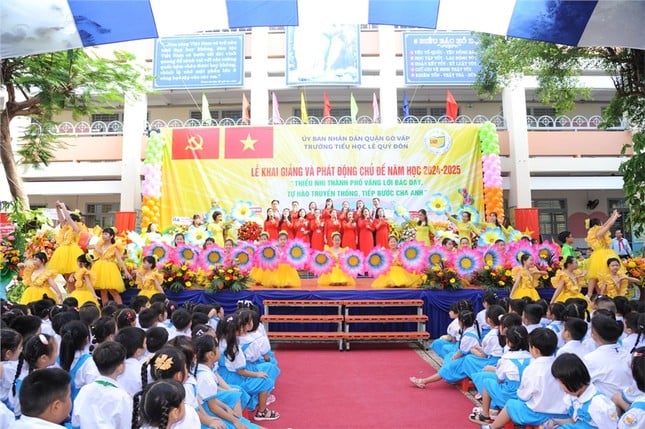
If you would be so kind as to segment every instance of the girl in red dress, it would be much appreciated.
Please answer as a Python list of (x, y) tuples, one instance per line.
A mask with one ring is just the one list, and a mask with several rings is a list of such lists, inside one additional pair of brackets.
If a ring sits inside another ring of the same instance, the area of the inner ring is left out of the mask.
[(388, 238), (390, 234), (390, 225), (385, 216), (384, 208), (380, 207), (376, 211), (376, 218), (373, 223), (375, 231), (375, 245), (385, 248), (389, 248), (388, 242)]
[(357, 225), (355, 217), (355, 212), (347, 212), (345, 221), (342, 222), (342, 247), (346, 248), (355, 249), (357, 248)]
[(311, 240), (311, 248), (314, 250), (324, 251), (324, 223), (321, 218), (321, 213), (319, 209), (314, 210), (314, 219), (310, 222)]
[(314, 213), (317, 209), (317, 204), (313, 201), (308, 204), (309, 211), (306, 215), (306, 219), (309, 221), (312, 221), (315, 217)]
[(359, 250), (366, 256), (373, 250), (374, 246), (374, 227), (373, 222), (370, 216), (370, 210), (364, 206), (361, 215), (357, 222), (358, 242)]
[[(331, 211), (334, 210), (333, 204), (333, 200), (331, 198), (327, 198), (325, 201), (325, 205), (323, 210), (322, 213), (322, 220), (326, 222), (326, 221), (330, 219), (331, 215)], [(331, 240), (330, 239), (329, 244), (331, 244)]]
[(278, 236), (279, 228), (279, 221), (275, 217), (274, 211), (271, 207), (266, 210), (267, 216), (264, 225), (264, 229), (269, 235), (270, 240), (277, 240)]
[(330, 217), (325, 223), (325, 227), (324, 231), (325, 237), (325, 242), (328, 246), (332, 246), (332, 233), (337, 232), (342, 233), (342, 224), (338, 219), (336, 210), (332, 210), (330, 213)]
[(341, 223), (346, 221), (347, 220), (347, 216), (349, 212), (349, 203), (348, 201), (344, 201), (343, 200), (341, 209), (338, 214), (338, 218), (341, 222)]
[(298, 212), (298, 217), (293, 223), (293, 229), (295, 234), (295, 238), (301, 240), (306, 243), (310, 243), (310, 233), (309, 222), (306, 218), (306, 213), (305, 209), (300, 209)]
[(286, 231), (288, 235), (289, 240), (293, 239), (295, 236), (291, 219), (290, 215), (290, 211), (288, 208), (284, 208), (282, 214), (282, 216), (279, 222), (279, 231)]

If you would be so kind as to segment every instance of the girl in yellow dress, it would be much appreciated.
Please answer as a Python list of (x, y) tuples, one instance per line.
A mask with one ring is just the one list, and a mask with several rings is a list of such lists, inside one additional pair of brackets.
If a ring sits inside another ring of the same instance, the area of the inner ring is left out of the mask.
[(540, 299), (539, 295), (536, 290), (537, 282), (537, 277), (546, 274), (545, 272), (537, 270), (534, 265), (534, 260), (533, 256), (527, 253), (523, 253), (520, 258), (521, 266), (514, 267), (511, 272), (514, 282), (510, 295), (510, 299), (517, 299), (525, 297), (530, 297), (534, 302)]
[(586, 239), (587, 244), (591, 247), (592, 252), (587, 264), (587, 272), (588, 286), (587, 297), (591, 297), (600, 278), (609, 273), (607, 262), (610, 258), (619, 258), (617, 254), (610, 248), (611, 244), (611, 239), (610, 230), (620, 215), (617, 210), (614, 210), (610, 217), (605, 223), (601, 224), (600, 220), (596, 218), (590, 219), (589, 228)]
[(341, 235), (338, 231), (331, 234), (332, 246), (325, 246), (325, 251), (329, 252), (335, 263), (330, 273), (321, 275), (318, 279), (317, 284), (321, 286), (355, 286), (356, 283), (354, 278), (348, 275), (340, 268), (339, 257), (349, 249), (345, 247), (341, 247)]
[(209, 223), (208, 227), (208, 231), (211, 232), (216, 244), (220, 247), (224, 247), (224, 230), (223, 213), (220, 211), (214, 211), (212, 215), (213, 222)]
[[(267, 271), (265, 272), (264, 285), (269, 287), (284, 288), (299, 288), (301, 285), (301, 280), (297, 270), (289, 264), (281, 261), (276, 269)], [(286, 231), (280, 231), (278, 234), (278, 251), (280, 258), (287, 251), (286, 246), (288, 239), (288, 235)]]
[(599, 280), (599, 290), (601, 295), (606, 295), (613, 299), (617, 296), (625, 296), (626, 294), (629, 283), (638, 283), (641, 281), (637, 278), (627, 276), (620, 273), (621, 265), (619, 258), (609, 258), (607, 262), (608, 272), (607, 274), (602, 274)]
[(92, 302), (98, 306), (98, 298), (94, 289), (94, 285), (96, 280), (96, 274), (91, 271), (93, 259), (89, 254), (82, 254), (77, 259), (78, 269), (70, 279), (75, 282), (75, 290), (68, 295), (77, 299), (80, 307), (87, 302)]
[(473, 235), (481, 235), (481, 231), (471, 222), (471, 213), (465, 210), (461, 214), (461, 221), (457, 220), (457, 219), (448, 213), (447, 218), (457, 227), (459, 234), (460, 238), (464, 237), (471, 240)]
[(581, 292), (582, 287), (585, 285), (585, 275), (586, 273), (578, 269), (578, 264), (577, 259), (572, 256), (567, 256), (563, 265), (563, 269), (558, 270), (551, 281), (556, 290), (553, 295), (550, 303), (562, 302), (563, 303), (572, 298), (585, 299), (585, 297)]
[(422, 276), (413, 274), (404, 269), (399, 258), (398, 240), (396, 236), (390, 235), (388, 239), (388, 243), (389, 249), (392, 254), (392, 264), (389, 270), (385, 273), (376, 278), (372, 284), (372, 288), (393, 288), (418, 287), (422, 282)]
[(96, 260), (92, 268), (92, 272), (96, 275), (95, 289), (101, 291), (101, 300), (103, 304), (107, 304), (107, 297), (108, 293), (117, 304), (121, 304), (122, 300), (119, 293), (125, 291), (125, 286), (119, 268), (120, 267), (127, 279), (132, 279), (131, 275), (127, 270), (123, 262), (122, 255), (122, 249), (116, 244), (115, 233), (115, 229), (111, 228), (105, 228), (102, 233), (102, 237), (93, 247), (94, 253)]
[(58, 303), (62, 303), (62, 294), (54, 280), (57, 275), (56, 271), (47, 268), (47, 255), (43, 252), (39, 252), (35, 254), (33, 259), (24, 263), (17, 265), (21, 268), (24, 268), (23, 275), (23, 282), (27, 287), (24, 291), (20, 300), (20, 304), (28, 304), (32, 302), (41, 300), (45, 294), (51, 299), (55, 299)]
[(430, 247), (432, 245), (431, 236), (436, 234), (434, 227), (428, 220), (427, 216), (427, 212), (425, 209), (421, 209), (417, 212), (419, 217), (417, 222), (416, 231), (416, 241), (423, 242), (426, 246)]
[(140, 290), (138, 295), (150, 298), (154, 295), (159, 293), (164, 294), (164, 290), (161, 286), (163, 279), (163, 275), (155, 270), (156, 266), (156, 260), (154, 256), (147, 256), (143, 258), (141, 269), (136, 271), (136, 283)]
[[(250, 278), (254, 281), (255, 285), (261, 285), (265, 282), (266, 270), (258, 266), (254, 266), (251, 270), (249, 274)], [(257, 245), (260, 246), (266, 243), (269, 239), (269, 234), (263, 231), (259, 234)]]
[(63, 275), (68, 283), (68, 288), (72, 288), (74, 284), (70, 279), (71, 274), (75, 272), (77, 268), (77, 258), (84, 253), (78, 244), (81, 233), (87, 232), (87, 228), (83, 224), (78, 214), (69, 212), (64, 203), (56, 201), (56, 210), (60, 228), (59, 232), (56, 238), (57, 247), (52, 256), (48, 266), (52, 270)]

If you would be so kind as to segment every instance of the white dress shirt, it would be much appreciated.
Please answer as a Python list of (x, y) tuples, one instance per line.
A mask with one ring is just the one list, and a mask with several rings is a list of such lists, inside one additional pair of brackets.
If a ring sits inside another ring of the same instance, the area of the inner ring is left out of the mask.
[(625, 351), (617, 344), (606, 344), (598, 347), (593, 351), (584, 356), (583, 360), (589, 371), (592, 381), (600, 392), (611, 398), (618, 391), (635, 383), (631, 373), (630, 365), (631, 361), (631, 355)]
[(127, 429), (131, 428), (133, 409), (133, 398), (119, 384), (115, 379), (99, 376), (95, 381), (82, 387), (74, 402), (72, 421), (73, 427), (100, 429)]
[(551, 373), (551, 366), (556, 357), (553, 356), (535, 358), (524, 371), (517, 393), (518, 399), (525, 401), (528, 408), (535, 412), (555, 414), (566, 414), (567, 412), (564, 401), (565, 394), (558, 382)]

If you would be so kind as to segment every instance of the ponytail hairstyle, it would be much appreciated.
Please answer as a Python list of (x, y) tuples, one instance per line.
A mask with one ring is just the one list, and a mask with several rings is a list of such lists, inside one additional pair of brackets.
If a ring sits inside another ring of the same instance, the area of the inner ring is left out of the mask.
[(36, 366), (38, 359), (43, 356), (49, 356), (53, 353), (55, 353), (56, 347), (55, 339), (51, 336), (46, 334), (40, 334), (30, 338), (25, 344), (23, 351), (17, 365), (16, 372), (12, 386), (12, 394), (16, 396), (16, 385), (17, 381), (20, 377), (24, 363), (27, 364), (29, 374), (37, 369)]
[[(499, 330), (500, 328), (499, 343), (502, 348), (506, 345), (506, 334), (511, 327), (516, 326), (522, 326), (522, 320), (521, 316), (516, 313), (509, 313), (504, 314), (500, 319), (500, 321)], [(502, 331), (505, 331), (503, 335)]]
[(140, 426), (136, 414), (137, 408), (139, 408), (139, 416), (142, 422), (147, 425), (161, 429), (167, 429), (169, 421), (169, 415), (172, 410), (180, 407), (184, 401), (185, 397), (185, 391), (182, 384), (174, 380), (160, 380), (148, 386), (141, 396), (141, 401), (140, 406), (134, 408), (133, 415), (133, 428)]
[[(194, 348), (196, 356), (196, 363), (198, 364), (206, 362), (206, 355), (207, 353), (215, 351), (218, 346), (217, 340), (213, 337), (209, 335), (203, 335), (194, 339)], [(195, 371), (194, 376), (197, 377), (197, 365), (195, 365)]]
[(572, 318), (578, 318), (586, 321), (590, 320), (589, 316), (588, 307), (587, 301), (581, 298), (570, 298), (565, 301), (565, 320)]
[(111, 336), (113, 337), (116, 333), (116, 325), (115, 320), (111, 317), (105, 317), (105, 316), (98, 319), (90, 326), (90, 330), (92, 335), (90, 350), (91, 353), (97, 345), (102, 343), (108, 340)]
[(79, 255), (77, 259), (77, 263), (83, 268), (89, 269), (93, 266), (92, 265), (94, 258), (88, 253), (84, 253), (86, 254)]
[(79, 321), (71, 321), (64, 325), (61, 330), (60, 359), (60, 364), (61, 368), (69, 372), (76, 352), (82, 350), (89, 341), (89, 330), (86, 325)]
[(190, 372), (195, 360), (195, 352), (193, 344), (191, 339), (186, 336), (181, 335), (174, 338), (168, 342), (168, 346), (174, 347), (182, 353), (184, 357), (187, 372), (190, 373)]
[[(474, 325), (476, 328), (478, 337), (481, 338), (481, 332), (478, 321), (476, 320), (476, 316), (474, 312), (467, 310), (462, 310), (459, 314), (458, 319), (461, 323), (463, 327), (460, 331), (460, 335), (468, 328)], [(462, 337), (463, 339), (463, 334)]]
[(129, 327), (134, 327), (136, 323), (136, 313), (133, 309), (125, 308), (118, 312), (116, 317), (117, 329), (121, 329)]
[(116, 233), (114, 229), (110, 227), (103, 229), (103, 232), (108, 234), (111, 238), (110, 242), (111, 244), (115, 244), (116, 241), (115, 238)]
[(639, 344), (641, 340), (645, 335), (645, 313), (637, 313), (633, 312), (628, 314), (625, 317), (624, 321), (627, 327), (628, 327), (635, 333), (637, 333), (637, 337), (633, 347), (630, 353), (634, 353)]
[(565, 321), (567, 318), (567, 314), (566, 307), (563, 303), (559, 302), (554, 302), (556, 303), (551, 304), (549, 310), (549, 311), (556, 321)]
[(8, 328), (0, 330), (0, 361), (8, 361), (7, 353), (10, 352), (16, 353), (19, 349), (23, 342), (23, 338), (21, 334), (16, 331)]
[(199, 337), (206, 335), (210, 336), (215, 337), (215, 330), (210, 326), (206, 324), (194, 324), (192, 327), (191, 333), (191, 337), (193, 340)]
[(491, 322), (491, 326), (496, 327), (500, 326), (502, 316), (506, 315), (504, 308), (498, 305), (490, 305), (487, 309), (485, 314), (487, 319)]
[(226, 348), (224, 352), (225, 357), (231, 361), (234, 361), (239, 351), (239, 348), (237, 340), (237, 333), (239, 329), (240, 325), (239, 318), (235, 316), (230, 316), (226, 318), (226, 322), (224, 334), (224, 339), (226, 342)]
[(147, 385), (147, 371), (148, 367), (153, 380), (170, 379), (174, 378), (178, 374), (182, 374), (182, 379), (185, 378), (187, 371), (187, 367), (185, 357), (181, 350), (174, 347), (166, 346), (154, 354), (142, 367), (142, 386)]
[(517, 351), (521, 350), (528, 351), (529, 347), (529, 335), (527, 329), (523, 326), (519, 326), (515, 325), (508, 328), (506, 332), (506, 342), (509, 347), (509, 351)]

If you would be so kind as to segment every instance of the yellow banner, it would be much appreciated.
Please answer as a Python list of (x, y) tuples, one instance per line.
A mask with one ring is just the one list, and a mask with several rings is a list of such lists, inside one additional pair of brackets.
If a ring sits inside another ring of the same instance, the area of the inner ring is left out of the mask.
[(208, 212), (213, 200), (228, 211), (239, 201), (249, 201), (263, 213), (273, 199), (281, 200), (281, 207), (290, 207), (292, 201), (299, 201), (301, 207), (306, 207), (311, 200), (322, 207), (325, 198), (333, 198), (335, 208), (347, 200), (353, 208), (357, 200), (364, 200), (369, 208), (373, 197), (380, 198), (382, 207), (391, 208), (400, 205), (413, 212), (425, 207), (431, 195), (441, 194), (449, 200), (454, 214), (464, 203), (464, 194), (475, 209), (483, 212), (481, 155), (478, 139), (479, 124), (402, 124), (391, 127), (376, 125), (353, 124), (349, 125), (284, 125), (273, 127), (228, 127), (164, 129), (162, 134), (166, 142), (162, 173), (161, 223), (164, 227), (171, 224), (173, 217), (185, 217)]

